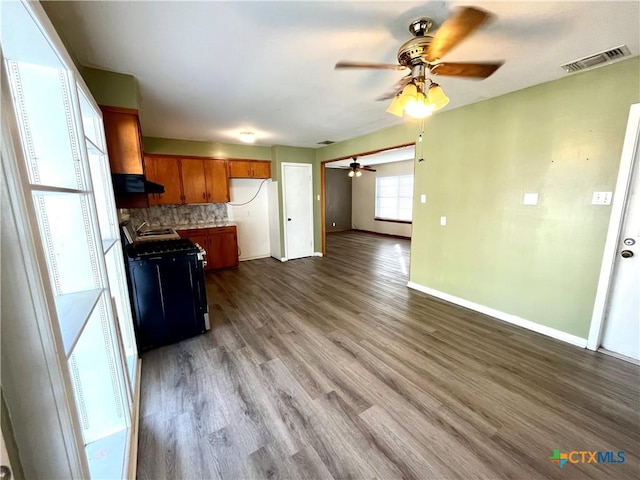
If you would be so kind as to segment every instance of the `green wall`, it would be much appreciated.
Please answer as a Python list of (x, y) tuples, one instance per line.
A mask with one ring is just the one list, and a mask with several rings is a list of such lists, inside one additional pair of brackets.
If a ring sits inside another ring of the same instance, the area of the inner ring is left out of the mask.
[[(611, 207), (590, 205), (593, 191), (613, 191), (630, 104), (640, 102), (640, 61), (638, 57), (435, 115), (425, 123), (424, 162), (416, 163), (410, 281), (584, 338), (588, 333)], [(414, 140), (417, 136), (416, 125), (394, 127), (369, 135), (323, 148), (317, 155), (318, 161)], [(524, 192), (536, 192), (540, 195), (538, 206), (522, 206)], [(418, 200), (421, 193), (427, 194), (427, 204), (420, 204)], [(440, 216), (447, 216), (447, 227), (439, 226)]]
[(271, 160), (271, 147), (231, 144), (212, 142), (185, 140), (151, 137), (143, 137), (143, 145), (145, 153), (200, 156), (223, 158), (236, 158), (258, 160)]
[(139, 98), (137, 84), (135, 77), (131, 75), (112, 72), (87, 67), (83, 67), (81, 73), (84, 80), (95, 99), (98, 104), (126, 108), (139, 109)]

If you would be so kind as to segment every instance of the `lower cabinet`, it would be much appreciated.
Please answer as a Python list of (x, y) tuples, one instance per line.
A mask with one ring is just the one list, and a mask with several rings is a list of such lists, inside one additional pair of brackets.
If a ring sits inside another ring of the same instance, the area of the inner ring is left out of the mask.
[(223, 268), (238, 267), (239, 261), (237, 235), (237, 230), (235, 226), (226, 226), (224, 227), (178, 230), (178, 234), (183, 238), (188, 238), (194, 242), (200, 244), (206, 251), (207, 265), (204, 270), (222, 269)]

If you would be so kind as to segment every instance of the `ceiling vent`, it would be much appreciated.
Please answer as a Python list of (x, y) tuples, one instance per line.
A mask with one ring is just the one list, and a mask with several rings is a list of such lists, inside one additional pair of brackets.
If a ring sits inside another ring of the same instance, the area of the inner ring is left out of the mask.
[(335, 143), (337, 142), (329, 140), (325, 140), (317, 143), (320, 145), (330, 145)]
[(583, 70), (617, 60), (630, 55), (630, 51), (626, 45), (622, 45), (606, 51), (605, 51), (579, 59), (561, 66), (566, 72), (571, 73)]

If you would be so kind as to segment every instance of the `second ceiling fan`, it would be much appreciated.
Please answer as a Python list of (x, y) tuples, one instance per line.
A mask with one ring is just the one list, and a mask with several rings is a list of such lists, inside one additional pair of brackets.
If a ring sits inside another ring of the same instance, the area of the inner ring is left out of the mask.
[(429, 115), (434, 111), (444, 107), (449, 101), (438, 84), (427, 78), (428, 74), (476, 79), (485, 79), (495, 72), (504, 62), (442, 62), (441, 58), (469, 35), (493, 17), (489, 12), (473, 7), (462, 7), (450, 18), (443, 23), (433, 36), (427, 35), (433, 23), (431, 19), (425, 17), (417, 19), (410, 24), (409, 29), (414, 37), (403, 44), (397, 52), (398, 64), (387, 64), (341, 61), (335, 65), (335, 69), (385, 69), (402, 70), (409, 69), (410, 73), (399, 80), (390, 91), (380, 96), (378, 100), (394, 99), (387, 111), (400, 116), (405, 112), (412, 116), (420, 118)]
[(354, 177), (354, 176), (358, 177), (362, 175), (362, 171), (376, 172), (376, 169), (374, 169), (369, 166), (363, 166), (357, 161), (357, 157), (352, 157), (352, 163), (350, 163), (349, 167), (340, 167), (344, 169), (349, 169), (348, 177)]

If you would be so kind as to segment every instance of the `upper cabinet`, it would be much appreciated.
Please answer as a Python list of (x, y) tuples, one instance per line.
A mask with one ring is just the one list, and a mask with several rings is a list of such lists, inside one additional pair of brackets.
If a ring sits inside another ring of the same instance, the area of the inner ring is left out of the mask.
[(147, 180), (163, 185), (166, 191), (162, 194), (153, 194), (149, 195), (149, 205), (177, 204), (182, 204), (183, 202), (179, 159), (174, 157), (168, 157), (144, 156), (146, 174)]
[(149, 201), (150, 205), (177, 204), (223, 203), (230, 201), (227, 160), (191, 157), (187, 158), (168, 155), (161, 156), (148, 154), (144, 156), (146, 175), (149, 180), (164, 185), (166, 193), (149, 195)]
[(228, 162), (225, 160), (212, 159), (204, 161), (206, 183), (207, 187), (207, 201), (214, 203), (222, 203), (230, 201)]
[(100, 106), (103, 116), (105, 134), (110, 165), (112, 173), (129, 174), (143, 174), (143, 153), (138, 114), (137, 110), (116, 107), (104, 106)]
[(204, 160), (191, 158), (189, 159), (181, 159), (182, 184), (183, 188), (183, 195), (184, 203), (188, 204), (197, 203), (207, 203), (207, 192), (204, 168)]
[(229, 160), (229, 177), (234, 178), (271, 178), (271, 161), (245, 160)]

